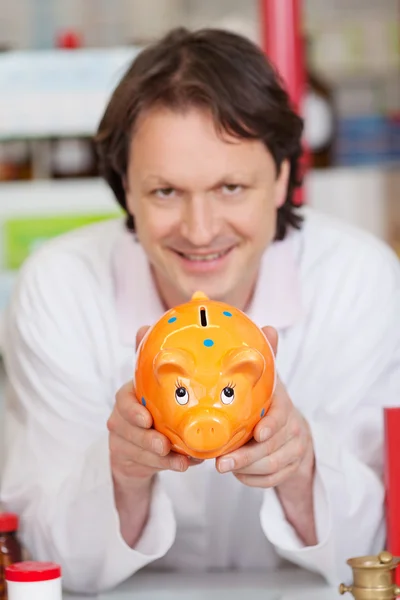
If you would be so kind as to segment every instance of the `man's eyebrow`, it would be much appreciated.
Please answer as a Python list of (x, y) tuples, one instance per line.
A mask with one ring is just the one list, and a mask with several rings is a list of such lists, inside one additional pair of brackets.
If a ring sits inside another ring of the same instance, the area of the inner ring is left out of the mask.
[(166, 178), (162, 176), (153, 174), (149, 174), (144, 178), (143, 183), (147, 184), (158, 185), (162, 185), (165, 187), (174, 187), (171, 182)]
[[(233, 184), (248, 184), (254, 181), (254, 175), (252, 178), (249, 173), (239, 172), (229, 172), (221, 177), (215, 182), (209, 186), (209, 189), (214, 189), (228, 183)], [(171, 179), (160, 175), (154, 174), (147, 174), (143, 180), (143, 183), (147, 185), (157, 185), (168, 188), (170, 187), (173, 188), (179, 187), (174, 184)]]
[(231, 184), (244, 184), (252, 182), (254, 179), (254, 174), (252, 178), (251, 174), (243, 172), (229, 172), (218, 180), (212, 187), (218, 187), (226, 183)]

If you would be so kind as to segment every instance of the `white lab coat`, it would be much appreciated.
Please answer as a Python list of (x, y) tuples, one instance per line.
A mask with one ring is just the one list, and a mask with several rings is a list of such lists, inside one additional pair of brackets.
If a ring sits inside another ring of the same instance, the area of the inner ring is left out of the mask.
[(311, 424), (316, 456), (316, 472), (314, 492), (318, 545), (305, 548), (285, 518), (274, 490), (247, 488), (230, 474), (219, 475), (212, 459), (183, 473), (161, 472), (154, 491), (148, 523), (136, 548), (129, 548), (121, 538), (110, 473), (106, 422), (112, 410), (116, 390), (134, 375), (135, 333), (141, 325), (153, 323), (163, 312), (152, 282), (143, 250), (119, 220), (85, 228), (51, 242), (28, 260), (21, 272), (7, 320), (5, 357), (10, 381), (6, 414), (6, 463), (2, 478), (0, 499), (6, 508), (21, 514), (22, 539), (35, 558), (54, 560), (62, 565), (66, 588), (90, 593), (116, 585), (145, 566), (183, 570), (232, 569), (276, 569), (287, 561), (318, 572), (334, 585), (351, 575), (345, 562), (348, 557), (378, 552), (385, 546), (384, 489), (382, 482), (383, 406), (400, 404), (400, 271), (398, 259), (387, 247), (367, 234), (306, 209), (306, 221), (301, 232), (292, 232), (285, 241), (271, 245), (263, 258), (258, 286), (249, 314), (259, 326), (274, 325), (280, 333), (277, 368), (293, 400)]

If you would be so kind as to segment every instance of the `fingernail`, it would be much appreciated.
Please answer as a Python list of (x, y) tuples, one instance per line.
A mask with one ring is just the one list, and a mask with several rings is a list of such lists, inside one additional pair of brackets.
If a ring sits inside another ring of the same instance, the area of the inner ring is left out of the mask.
[(222, 472), (227, 472), (233, 470), (234, 466), (234, 460), (231, 458), (222, 458), (219, 462), (219, 471)]
[(268, 428), (264, 428), (260, 431), (260, 435), (259, 437), (261, 442), (263, 442), (267, 440), (271, 433), (271, 430)]
[(139, 426), (144, 428), (146, 425), (145, 419), (143, 415), (138, 415), (137, 418), (137, 422)]
[(161, 440), (159, 439), (154, 439), (152, 442), (152, 446), (155, 453), (160, 454), (163, 452), (163, 445)]
[(183, 471), (184, 469), (184, 464), (182, 459), (180, 459), (172, 461), (172, 466), (173, 470), (178, 471)]

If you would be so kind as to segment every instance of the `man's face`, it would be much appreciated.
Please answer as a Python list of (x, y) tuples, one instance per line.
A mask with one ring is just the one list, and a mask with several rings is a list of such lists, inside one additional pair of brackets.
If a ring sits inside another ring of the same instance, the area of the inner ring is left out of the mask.
[(158, 108), (140, 119), (132, 141), (126, 182), (127, 202), (130, 213), (134, 216), (137, 235), (150, 261), (162, 296), (170, 306), (188, 300), (194, 291), (201, 290), (213, 299), (225, 301), (235, 305), (246, 304), (255, 282), (262, 253), (275, 236), (277, 209), (285, 201), (288, 175), (288, 164), (284, 163), (278, 178), (272, 157), (261, 141), (242, 140), (217, 133), (210, 115), (198, 109), (192, 109), (184, 113)]

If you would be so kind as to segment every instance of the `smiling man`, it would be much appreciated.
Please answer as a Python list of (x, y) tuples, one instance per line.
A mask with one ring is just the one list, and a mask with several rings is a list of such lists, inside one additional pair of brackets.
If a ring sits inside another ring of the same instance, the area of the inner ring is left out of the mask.
[[(400, 272), (398, 260), (385, 245), (363, 232), (293, 204), (301, 153), (302, 121), (293, 111), (278, 77), (260, 50), (247, 40), (226, 31), (205, 30), (192, 33), (179, 29), (142, 51), (116, 88), (99, 127), (97, 139), (101, 171), (128, 218), (83, 228), (44, 245), (23, 267), (7, 316), (5, 355), (9, 384), (6, 418), (6, 457), (0, 501), (22, 516), (22, 539), (34, 558), (62, 563), (65, 588), (89, 593), (112, 587), (147, 566), (181, 570), (238, 569), (276, 570), (288, 561), (317, 572), (335, 585), (348, 576), (346, 558), (380, 551), (385, 545), (382, 408), (397, 403), (400, 384)], [(243, 310), (261, 327), (276, 353), (278, 380), (271, 407), (255, 428), (252, 440), (232, 453), (200, 463), (171, 451), (169, 439), (153, 429), (150, 413), (136, 398), (133, 378), (135, 349), (147, 328), (167, 309), (189, 299), (196, 289)]]
[[(227, 134), (218, 135), (210, 112), (195, 105), (182, 110), (156, 106), (138, 120), (130, 149), (130, 160), (125, 182), (127, 209), (135, 218), (137, 236), (151, 263), (157, 284), (166, 305), (171, 306), (187, 300), (196, 289), (202, 289), (211, 297), (232, 303), (243, 308), (247, 306), (254, 288), (262, 254), (275, 236), (276, 211), (285, 203), (289, 170), (288, 160), (282, 161), (277, 175), (277, 165), (261, 140), (242, 140)], [(299, 121), (294, 121), (300, 133)]]

